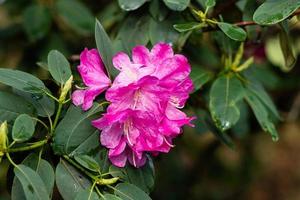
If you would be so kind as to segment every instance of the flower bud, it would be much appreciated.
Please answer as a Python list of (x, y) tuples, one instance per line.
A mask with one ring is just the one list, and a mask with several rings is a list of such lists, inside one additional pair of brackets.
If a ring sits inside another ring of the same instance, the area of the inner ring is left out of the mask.
[(0, 157), (2, 157), (3, 156), (5, 151), (7, 147), (7, 138), (8, 140), (7, 136), (8, 132), (7, 126), (7, 122), (6, 121), (4, 122), (0, 125)]
[(70, 76), (70, 77), (66, 82), (64, 85), (63, 90), (62, 88), (61, 94), (59, 100), (61, 102), (63, 102), (65, 99), (68, 93), (72, 86), (73, 78), (73, 76)]

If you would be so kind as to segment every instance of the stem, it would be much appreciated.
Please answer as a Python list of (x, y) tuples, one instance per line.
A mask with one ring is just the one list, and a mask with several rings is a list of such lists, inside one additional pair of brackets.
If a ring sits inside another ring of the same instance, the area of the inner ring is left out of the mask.
[(19, 168), (19, 167), (11, 158), (9, 154), (10, 153), (6, 153), (6, 157), (7, 157), (9, 161), (14, 167)]
[(44, 122), (37, 118), (33, 117), (30, 117), (35, 120), (41, 124), (48, 130), (49, 130), (49, 128)]
[(56, 115), (54, 121), (50, 134), (53, 135), (54, 131), (56, 127), (61, 113), (63, 105), (63, 103), (59, 102), (59, 104)]
[(51, 98), (56, 101), (59, 102), (59, 100), (47, 91), (45, 90), (43, 90), (44, 93)]
[(46, 140), (42, 140), (34, 143), (32, 145), (20, 147), (18, 148), (7, 149), (7, 152), (18, 152), (31, 150), (42, 146), (46, 144), (48, 141), (48, 139), (44, 139)]
[(94, 180), (97, 180), (97, 177), (92, 174), (91, 173), (87, 171), (82, 167), (67, 156), (65, 155), (62, 157), (78, 169)]
[(98, 188), (99, 187), (95, 187), (95, 189), (98, 194), (101, 198), (105, 199), (103, 194), (102, 194)]

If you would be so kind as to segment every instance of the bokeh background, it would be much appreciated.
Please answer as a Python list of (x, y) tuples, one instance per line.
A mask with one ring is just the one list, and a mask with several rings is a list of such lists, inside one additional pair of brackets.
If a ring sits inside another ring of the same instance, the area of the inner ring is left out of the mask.
[[(300, 67), (298, 62), (290, 73), (283, 73), (278, 67), (282, 61), (276, 39), (277, 28), (265, 28), (253, 27), (247, 30), (252, 33), (246, 45), (246, 55), (255, 55), (255, 63), (252, 68), (268, 90), (281, 114), (283, 120), (277, 124), (280, 139), (277, 143), (272, 141), (270, 135), (262, 132), (252, 113), (245, 107), (240, 121), (229, 133), (235, 145), (234, 150), (225, 145), (214, 135), (207, 128), (204, 121), (208, 114), (205, 110), (205, 103), (209, 89), (204, 87), (198, 92), (193, 94), (186, 108), (187, 112), (198, 117), (193, 128), (186, 128), (183, 135), (176, 140), (176, 147), (168, 155), (161, 155), (155, 158), (156, 178), (156, 185), (151, 197), (156, 200), (196, 200), (200, 199), (215, 200), (247, 199), (252, 200), (295, 200), (300, 199), (300, 121), (299, 117), (300, 107)], [(128, 34), (128, 48), (135, 43), (145, 43), (145, 35), (150, 34), (144, 31), (145, 22), (140, 20), (149, 17), (154, 18), (148, 3), (138, 10), (133, 12), (125, 12), (120, 9), (117, 1), (103, 0), (61, 0), (58, 7), (56, 0), (0, 0), (0, 67), (19, 69), (29, 72), (47, 81), (48, 75), (45, 70), (41, 67), (46, 60), (48, 52), (52, 49), (57, 49), (66, 55), (73, 64), (74, 72), (78, 61), (78, 56), (84, 47), (95, 48), (94, 35), (94, 21), (97, 16), (113, 40)], [(177, 50), (180, 50), (196, 64), (211, 70), (217, 69), (220, 62), (220, 55), (216, 43), (206, 34), (194, 33), (183, 46), (177, 45)], [(166, 19), (159, 21), (161, 26), (154, 26), (150, 24), (150, 31), (160, 31), (164, 27), (163, 32), (155, 33), (163, 36), (157, 36), (156, 40), (162, 37), (172, 41), (181, 37), (171, 26), (173, 22), (179, 21), (187, 14), (168, 11), (164, 6), (160, 5), (157, 12)], [(231, 1), (218, 1), (215, 12), (234, 22), (247, 17), (240, 7), (241, 1)], [(6, 180), (7, 165), (4, 160), (0, 166), (0, 199), (9, 199), (9, 185)], [(300, 50), (300, 25), (295, 17), (291, 34), (296, 55)], [(201, 0), (193, 2), (196, 6), (201, 6)], [(41, 5), (47, 9), (35, 9)], [(253, 1), (256, 6), (262, 1)], [(156, 39), (150, 36), (151, 43)], [(116, 49), (120, 43), (115, 42)]]

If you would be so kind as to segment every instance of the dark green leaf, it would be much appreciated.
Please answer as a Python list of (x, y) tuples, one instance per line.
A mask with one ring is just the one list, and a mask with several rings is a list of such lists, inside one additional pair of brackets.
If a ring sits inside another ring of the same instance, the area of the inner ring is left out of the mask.
[(32, 115), (34, 112), (34, 107), (28, 102), (22, 98), (13, 94), (1, 91), (0, 92), (0, 121), (2, 122), (6, 120), (6, 121), (11, 122), (15, 120), (19, 115), (24, 113), (27, 114)]
[(24, 194), (25, 192), (26, 199), (35, 200), (45, 200), (50, 199), (44, 183), (39, 175), (34, 171), (30, 168), (26, 166), (21, 164), (22, 165), (18, 165), (18, 168), (15, 168), (14, 171), (16, 176), (20, 182), (23, 188)]
[(238, 121), (240, 114), (239, 110), (236, 103), (242, 99), (244, 95), (244, 90), (242, 84), (239, 79), (238, 80), (234, 75), (224, 75), (218, 78), (213, 84), (210, 91), (210, 99), (209, 106), (211, 113), (213, 119), (220, 130), (224, 131), (230, 128)]
[(83, 190), (86, 190), (91, 188), (91, 182), (75, 168), (62, 159), (59, 164), (57, 166), (55, 174), (56, 174), (56, 184), (58, 189), (64, 200), (74, 200), (79, 192)]
[(176, 29), (179, 32), (185, 32), (193, 30), (202, 28), (204, 25), (204, 24), (197, 22), (190, 22), (188, 23), (180, 24), (176, 24), (173, 26), (175, 30)]
[(185, 10), (188, 6), (190, 2), (190, 0), (163, 0), (167, 7), (168, 7), (172, 10), (177, 11), (181, 11)]
[(126, 183), (119, 183), (115, 188), (115, 194), (124, 200), (151, 200), (151, 199), (145, 192), (134, 185)]
[(48, 9), (42, 5), (31, 5), (24, 10), (23, 19), (23, 25), (27, 35), (28, 35), (29, 39), (33, 41), (43, 38), (49, 31), (51, 24), (51, 17), (50, 13)]
[(66, 22), (66, 24), (80, 34), (85, 35), (87, 35), (93, 32), (94, 21), (94, 17), (90, 11), (85, 5), (80, 2), (76, 0), (58, 0), (55, 5), (59, 16)]
[(206, 71), (199, 67), (192, 67), (192, 70), (190, 76), (193, 82), (194, 86), (194, 92), (196, 92), (198, 90), (205, 84), (212, 79), (213, 76), (211, 72)]
[(96, 130), (91, 124), (91, 119), (93, 115), (99, 112), (104, 108), (98, 105), (94, 105), (90, 110), (86, 112), (82, 111), (80, 107), (76, 107), (71, 105), (62, 121), (61, 121), (56, 129), (54, 138), (53, 147), (55, 153), (62, 155), (71, 153), (75, 150), (91, 136)]
[(144, 3), (148, 1), (149, 0), (118, 0), (118, 2), (121, 8), (126, 11), (130, 11), (135, 10), (142, 6)]
[[(30, 168), (38, 173), (45, 185), (47, 191), (50, 197), (52, 196), (52, 192), (54, 185), (54, 171), (52, 167), (46, 160), (42, 159), (39, 160), (39, 156), (36, 154), (30, 154), (29, 156), (25, 158), (22, 164)], [(12, 200), (18, 200), (25, 199), (25, 195), (23, 190), (21, 184), (17, 178), (14, 178), (12, 189)]]
[(110, 173), (115, 177), (119, 177), (124, 181), (135, 185), (143, 190), (147, 193), (150, 193), (154, 186), (154, 170), (153, 163), (151, 159), (150, 158), (146, 165), (140, 168), (135, 168), (130, 165), (126, 165), (126, 167), (124, 168), (119, 168), (112, 165), (109, 170)]
[(123, 200), (118, 197), (114, 195), (110, 194), (105, 194), (103, 199), (102, 197), (102, 200)]
[(100, 171), (100, 167), (96, 161), (91, 157), (87, 155), (77, 155), (79, 156), (75, 156), (74, 158), (79, 164), (87, 169), (92, 170), (90, 171), (98, 172)]
[(46, 90), (46, 88), (43, 82), (34, 76), (25, 72), (24, 72), (17, 70), (1, 68), (0, 71), (0, 82), (7, 85), (25, 92), (34, 93), (41, 93)]
[(23, 142), (28, 140), (33, 136), (35, 129), (35, 122), (29, 115), (25, 114), (20, 114), (16, 119), (13, 126), (12, 133), (12, 137), (14, 141), (19, 142)]
[(22, 97), (32, 104), (36, 110), (37, 111), (37, 115), (43, 117), (50, 117), (54, 114), (55, 110), (55, 104), (54, 100), (49, 97), (45, 94), (32, 94), (28, 93), (15, 89), (14, 88), (14, 93)]
[(66, 83), (66, 82), (71, 76), (72, 75), (69, 62), (68, 61), (64, 56), (63, 54), (56, 50), (52, 50), (48, 55), (48, 67), (49, 71), (52, 76), (58, 83), (62, 84)]
[(83, 190), (79, 192), (78, 193), (76, 196), (75, 200), (98, 200), (100, 199), (96, 193), (92, 191), (92, 193), (89, 189), (87, 190)]
[(95, 29), (95, 38), (97, 47), (101, 57), (105, 65), (108, 74), (114, 77), (118, 74), (118, 72), (114, 67), (112, 63), (113, 51), (112, 44), (110, 39), (105, 30), (101, 24), (98, 20), (96, 20)]
[(148, 16), (138, 17), (134, 15), (130, 15), (123, 23), (118, 34), (117, 38), (121, 40), (124, 47), (128, 53), (131, 53), (132, 48), (136, 46), (137, 45), (146, 45), (149, 41), (149, 36), (148, 31), (149, 33), (150, 17)]
[(241, 28), (235, 25), (234, 25), (227, 23), (222, 22), (218, 22), (218, 27), (230, 38), (236, 41), (244, 41), (246, 39), (247, 35), (247, 34), (244, 29)]
[(300, 1), (298, 0), (268, 0), (262, 4), (255, 12), (253, 18), (254, 21), (259, 24), (264, 25), (270, 25), (275, 24), (282, 21), (287, 18), (295, 11), (300, 7)]
[(151, 20), (150, 22), (149, 31), (149, 35), (152, 45), (154, 45), (159, 42), (163, 42), (175, 44), (179, 37), (179, 33), (176, 31), (174, 29), (170, 20), (165, 20), (160, 22), (154, 21), (156, 20)]
[(150, 6), (149, 7), (149, 11), (152, 17), (157, 21), (163, 21), (166, 17), (168, 13), (168, 10), (163, 4), (160, 0), (151, 0)]
[(252, 109), (259, 123), (263, 130), (271, 134), (273, 141), (277, 141), (279, 138), (278, 134), (275, 127), (274, 123), (273, 123), (267, 108), (265, 106), (256, 95), (256, 94), (249, 90), (246, 90), (246, 100)]

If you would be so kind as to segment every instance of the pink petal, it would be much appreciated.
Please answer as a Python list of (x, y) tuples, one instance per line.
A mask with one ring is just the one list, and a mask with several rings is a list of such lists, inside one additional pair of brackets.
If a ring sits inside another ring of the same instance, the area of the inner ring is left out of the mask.
[(114, 123), (114, 124), (107, 128), (103, 129), (100, 135), (100, 140), (102, 145), (106, 147), (111, 149), (112, 148), (116, 148), (117, 146), (120, 142), (123, 135), (123, 130), (120, 124), (116, 123)]
[(169, 58), (173, 57), (174, 54), (172, 48), (169, 44), (163, 43), (158, 43), (152, 48), (151, 53), (152, 57), (152, 61), (158, 64), (162, 63), (164, 60)]
[(77, 90), (73, 92), (72, 97), (72, 101), (74, 105), (78, 106), (82, 104), (83, 104), (85, 92), (85, 90)]
[(86, 90), (85, 91), (84, 98), (82, 106), (82, 109), (86, 111), (87, 110), (91, 108), (93, 104), (94, 99), (106, 89), (108, 87), (105, 87), (101, 88), (90, 88)]
[(116, 156), (109, 156), (109, 158), (113, 165), (114, 165), (118, 167), (125, 167), (127, 159), (127, 154), (125, 150), (123, 153)]
[(135, 46), (137, 47), (133, 48), (132, 53), (133, 62), (137, 64), (141, 64), (146, 66), (147, 65), (149, 64), (150, 56), (149, 58), (150, 54), (150, 53), (148, 49), (144, 46), (140, 45), (141, 46)]
[(126, 143), (123, 139), (114, 149), (110, 149), (109, 152), (109, 157), (120, 155), (123, 151), (124, 153), (124, 151), (126, 147)]
[(128, 55), (122, 52), (117, 53), (115, 56), (114, 55), (112, 62), (113, 60), (113, 64), (115, 67), (116, 68), (121, 71), (130, 66), (131, 64), (130, 57), (129, 59)]

